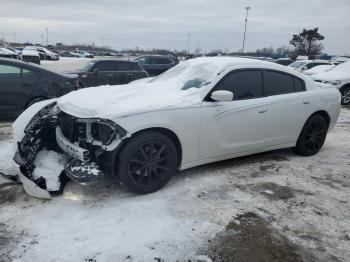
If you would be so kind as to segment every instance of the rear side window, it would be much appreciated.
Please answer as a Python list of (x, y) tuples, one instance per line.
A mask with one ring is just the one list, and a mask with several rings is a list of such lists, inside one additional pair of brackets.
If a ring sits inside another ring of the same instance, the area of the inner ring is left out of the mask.
[(303, 81), (297, 78), (290, 75), (274, 71), (272, 71), (266, 70), (264, 74), (264, 96), (278, 95), (282, 94), (286, 94), (296, 92), (304, 91), (304, 85)]
[(246, 71), (242, 71), (234, 72), (230, 73), (223, 78), (216, 87), (214, 91), (220, 90), (224, 90), (233, 92), (234, 96), (234, 100), (240, 100), (257, 98), (262, 96), (262, 74), (260, 70), (248, 70)]
[(297, 92), (305, 91), (305, 89), (304, 82), (301, 80), (297, 78), (294, 78), (294, 91)]
[(293, 78), (289, 75), (272, 71), (265, 71), (264, 78), (264, 95), (266, 96), (284, 94), (290, 93), (294, 92), (294, 85)]
[(149, 60), (150, 60), (150, 64), (171, 64), (172, 62), (173, 61), (169, 58), (161, 57), (150, 57)]
[(114, 71), (141, 71), (140, 66), (135, 62), (115, 62), (115, 64), (113, 70)]
[(19, 78), (21, 73), (21, 68), (13, 66), (5, 65), (0, 65), (0, 78), (7, 78), (5, 79), (11, 78), (11, 79), (15, 78)]
[(97, 62), (93, 67), (93, 69), (97, 69), (99, 71), (114, 71), (113, 68), (113, 64), (115, 63), (111, 62)]

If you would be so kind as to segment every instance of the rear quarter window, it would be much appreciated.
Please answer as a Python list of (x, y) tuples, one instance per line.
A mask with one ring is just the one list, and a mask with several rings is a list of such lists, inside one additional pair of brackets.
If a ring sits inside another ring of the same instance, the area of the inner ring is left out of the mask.
[(281, 72), (266, 70), (264, 73), (264, 96), (268, 96), (275, 95), (292, 93), (305, 91), (305, 84), (303, 80), (288, 74)]

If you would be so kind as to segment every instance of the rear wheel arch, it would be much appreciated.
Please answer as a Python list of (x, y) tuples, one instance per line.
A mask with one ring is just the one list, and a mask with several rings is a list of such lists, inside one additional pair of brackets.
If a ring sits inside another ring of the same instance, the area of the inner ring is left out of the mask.
[(328, 124), (329, 127), (331, 120), (331, 119), (328, 113), (324, 110), (320, 110), (315, 112), (306, 120), (305, 124), (312, 116), (317, 115), (319, 115), (325, 118)]

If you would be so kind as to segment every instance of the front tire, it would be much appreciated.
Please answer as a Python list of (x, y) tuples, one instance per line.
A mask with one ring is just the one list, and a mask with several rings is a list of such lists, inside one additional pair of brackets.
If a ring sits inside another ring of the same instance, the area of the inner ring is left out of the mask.
[(159, 132), (150, 131), (135, 135), (120, 151), (117, 158), (116, 169), (119, 180), (123, 186), (125, 186), (130, 191), (141, 194), (145, 194), (154, 192), (165, 186), (174, 174), (175, 174), (177, 166), (177, 154), (175, 145), (169, 137)]
[(344, 105), (350, 105), (350, 87), (348, 86), (341, 89), (341, 104)]
[(326, 119), (322, 116), (318, 114), (315, 114), (308, 119), (303, 128), (299, 136), (296, 146), (293, 150), (299, 155), (308, 156), (314, 155), (319, 152), (323, 145), (325, 141), (328, 129), (328, 123)]

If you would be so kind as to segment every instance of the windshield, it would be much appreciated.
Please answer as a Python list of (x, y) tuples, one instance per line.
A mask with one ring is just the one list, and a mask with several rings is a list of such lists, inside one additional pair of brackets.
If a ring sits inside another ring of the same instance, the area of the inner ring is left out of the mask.
[(288, 66), (295, 68), (299, 68), (307, 63), (308, 62), (301, 61), (297, 61), (292, 63)]
[(172, 68), (158, 76), (149, 81), (153, 83), (168, 82), (172, 85), (176, 85), (178, 87), (182, 90), (186, 90), (192, 88), (200, 88), (204, 86), (210, 82), (214, 76), (218, 75), (219, 69), (215, 64), (209, 63), (199, 63), (195, 64), (185, 61)]
[(85, 72), (89, 71), (95, 63), (95, 62), (92, 61), (88, 63), (80, 69), (78, 70)]

